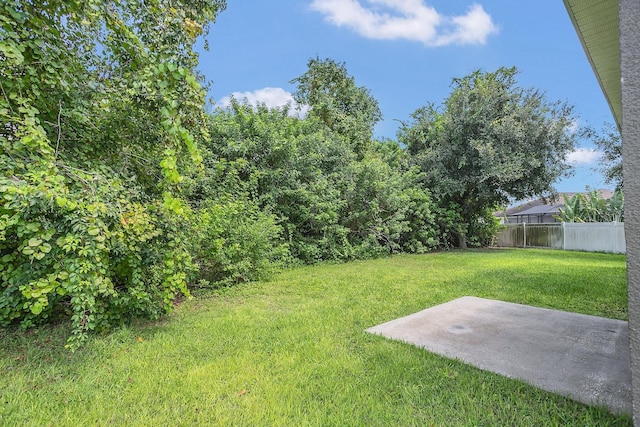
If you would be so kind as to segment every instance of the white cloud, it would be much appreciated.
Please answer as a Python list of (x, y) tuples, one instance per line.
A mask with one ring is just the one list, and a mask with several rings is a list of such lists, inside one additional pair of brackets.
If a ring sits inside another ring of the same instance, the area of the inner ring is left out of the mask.
[(298, 105), (294, 99), (292, 94), (281, 88), (268, 87), (254, 91), (240, 92), (234, 92), (226, 96), (219, 100), (218, 105), (224, 107), (228, 107), (231, 103), (232, 98), (242, 102), (246, 102), (251, 105), (256, 106), (262, 103), (269, 108), (277, 108), (289, 105), (290, 107), (289, 115), (296, 117), (303, 117), (308, 110), (308, 106), (302, 106), (298, 110)]
[(470, 7), (465, 15), (455, 16), (448, 16), (442, 15), (422, 0), (368, 0), (364, 6), (360, 0), (313, 0), (311, 4), (312, 9), (325, 15), (328, 21), (338, 26), (344, 26), (352, 29), (364, 37), (374, 39), (403, 39), (421, 42), (428, 46), (442, 46), (452, 44), (485, 44), (488, 36), (499, 31), (492, 19), (479, 4), (474, 4)]
[(602, 152), (592, 148), (579, 148), (567, 155), (566, 162), (572, 165), (586, 165), (594, 163), (598, 161), (602, 155)]
[(571, 134), (575, 134), (580, 128), (580, 121), (577, 119), (576, 119), (572, 121), (567, 128), (567, 131)]

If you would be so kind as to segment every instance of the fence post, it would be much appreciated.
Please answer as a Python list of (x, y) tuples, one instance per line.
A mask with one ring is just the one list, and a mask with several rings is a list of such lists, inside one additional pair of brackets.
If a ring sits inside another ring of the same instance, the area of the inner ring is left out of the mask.
[(566, 246), (566, 236), (565, 223), (566, 222), (562, 221), (562, 230), (561, 228), (562, 234), (562, 250), (565, 250)]
[(526, 222), (523, 222), (523, 247), (526, 248)]

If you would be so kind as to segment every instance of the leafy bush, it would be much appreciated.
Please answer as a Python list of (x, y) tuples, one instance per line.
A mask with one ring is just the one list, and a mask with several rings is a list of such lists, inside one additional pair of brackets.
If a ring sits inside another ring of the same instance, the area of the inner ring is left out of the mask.
[(1, 254), (0, 275), (4, 288), (0, 302), (0, 326), (4, 327), (16, 321), (24, 327), (34, 326), (58, 317), (70, 315), (73, 328), (69, 344), (73, 348), (77, 347), (90, 331), (102, 330), (135, 317), (156, 318), (171, 308), (173, 299), (179, 294), (188, 294), (185, 281), (187, 272), (192, 268), (191, 259), (182, 242), (180, 212), (158, 202), (144, 205), (132, 202), (123, 197), (124, 190), (117, 182), (102, 180), (100, 187), (104, 193), (90, 196), (69, 192), (64, 186), (46, 181), (38, 185), (22, 181), (12, 181), (2, 178), (0, 182), (0, 191), (3, 195), (0, 206)]
[(75, 349), (91, 331), (102, 330), (136, 316), (154, 318), (168, 310), (177, 294), (188, 294), (185, 281), (194, 268), (186, 244), (188, 206), (180, 198), (183, 182), (178, 170), (193, 170), (201, 158), (196, 143), (206, 135), (203, 91), (196, 71), (197, 57), (190, 47), (225, 5), (223, 0), (204, 2), (174, 2), (172, 7), (151, 7), (143, 0), (102, 2), (97, 0), (44, 2), (9, 0), (0, 3), (0, 180), (0, 278), (3, 284), (0, 299), (0, 327), (20, 323), (24, 328), (60, 317), (70, 317), (73, 332), (68, 345)]
[(194, 249), (195, 260), (199, 267), (199, 278), (215, 285), (225, 285), (265, 278), (275, 267), (286, 261), (288, 254), (288, 247), (280, 241), (283, 228), (277, 225), (275, 216), (260, 211), (257, 206), (248, 200), (224, 200), (207, 201), (198, 211), (194, 223), (194, 230), (197, 234)]
[(363, 246), (358, 252), (364, 257), (403, 252), (423, 252), (437, 246), (437, 233), (435, 232), (429, 193), (420, 186), (421, 176), (417, 168), (407, 168), (408, 158), (397, 144), (392, 142), (375, 142), (370, 150), (361, 161), (352, 162), (346, 172), (346, 178), (349, 183), (346, 194), (347, 205), (342, 224), (350, 230), (350, 240), (355, 247)]
[[(228, 109), (214, 111), (210, 133), (212, 137), (205, 160), (207, 181), (196, 191), (198, 200), (215, 200), (222, 192), (240, 188), (264, 210), (275, 213), (293, 258), (305, 263), (333, 260), (361, 259), (404, 251), (422, 252), (437, 246), (438, 239), (428, 191), (420, 187), (422, 177), (417, 168), (409, 168), (409, 158), (396, 143), (371, 141), (368, 145), (358, 145), (359, 152), (313, 116), (302, 120), (288, 115), (288, 109), (270, 109), (264, 106), (253, 107), (233, 101)], [(215, 182), (225, 190), (210, 190)]]

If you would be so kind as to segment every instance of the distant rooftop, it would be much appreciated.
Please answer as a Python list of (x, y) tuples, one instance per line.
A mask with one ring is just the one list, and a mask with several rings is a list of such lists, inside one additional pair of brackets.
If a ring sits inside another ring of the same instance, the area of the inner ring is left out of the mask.
[[(518, 204), (503, 211), (496, 213), (497, 216), (506, 216), (539, 215), (546, 213), (551, 213), (558, 212), (556, 208), (564, 206), (564, 196), (571, 198), (578, 194), (586, 195), (589, 192), (565, 192), (563, 193), (558, 193), (556, 197), (544, 199), (540, 198)], [(609, 189), (597, 189), (599, 196), (604, 199), (609, 199), (613, 196), (613, 191)], [(535, 208), (539, 210), (531, 210)]]
[(525, 210), (520, 212), (511, 214), (511, 216), (516, 216), (537, 215), (548, 214), (559, 213), (559, 208), (564, 206), (564, 204), (558, 204), (548, 205), (542, 204)]

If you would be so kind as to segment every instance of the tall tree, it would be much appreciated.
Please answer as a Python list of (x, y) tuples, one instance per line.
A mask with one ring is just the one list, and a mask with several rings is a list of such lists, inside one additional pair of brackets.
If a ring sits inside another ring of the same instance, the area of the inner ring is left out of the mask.
[(367, 88), (356, 85), (354, 78), (348, 74), (345, 64), (336, 62), (330, 59), (321, 60), (317, 58), (308, 60), (308, 69), (304, 74), (290, 81), (298, 85), (294, 97), (297, 103), (308, 105), (312, 108), (309, 113), (312, 117), (316, 117), (333, 131), (342, 136), (349, 142), (357, 153), (361, 155), (371, 142), (374, 127), (382, 118), (378, 103), (371, 95)]
[(573, 121), (572, 108), (565, 103), (550, 101), (538, 90), (519, 87), (516, 83), (517, 68), (501, 68), (494, 72), (475, 71), (466, 77), (453, 79), (452, 90), (441, 110), (430, 104), (415, 111), (410, 122), (404, 124), (399, 132), (399, 138), (426, 175), (425, 184), (433, 193), (440, 205), (460, 216), (462, 223), (455, 231), (458, 245), (466, 248), (469, 231), (485, 218), (487, 211), (514, 198), (524, 198), (552, 192), (553, 181), (568, 173), (569, 167), (564, 160), (575, 144), (575, 136), (568, 130)]
[(181, 169), (198, 164), (200, 157), (196, 142), (206, 136), (203, 79), (196, 71), (197, 57), (192, 45), (225, 6), (225, 0), (51, 0), (5, 0), (0, 3), (0, 194), (0, 327), (19, 322), (26, 328), (56, 316), (70, 316), (73, 327), (71, 345), (76, 346), (88, 333), (135, 316), (155, 317), (171, 308), (174, 296), (186, 292), (186, 278), (193, 266), (183, 238), (187, 211), (180, 195)]
[(585, 130), (585, 135), (593, 140), (595, 144), (602, 152), (599, 169), (603, 174), (607, 183), (615, 185), (616, 189), (623, 190), (622, 145), (620, 132), (615, 126), (609, 123), (604, 125), (602, 131), (598, 132), (590, 128)]
[[(218, 109), (212, 114), (211, 139), (205, 159), (210, 166), (206, 169), (211, 172), (222, 169), (229, 173), (224, 164), (229, 161), (236, 169), (238, 179), (247, 185), (247, 190), (264, 210), (275, 214), (279, 219), (293, 257), (307, 263), (325, 260), (344, 260), (382, 255), (400, 251), (425, 252), (438, 244), (438, 238), (434, 230), (429, 193), (420, 186), (420, 173), (417, 167), (409, 167), (408, 155), (394, 142), (371, 142), (370, 149), (359, 159), (351, 146), (314, 117), (308, 117), (303, 120), (289, 116), (286, 109), (270, 109), (263, 105), (255, 107), (233, 101), (228, 109)], [(207, 198), (213, 187), (210, 183), (218, 179), (204, 182), (197, 196)], [(223, 187), (218, 184), (214, 191), (219, 191)]]

